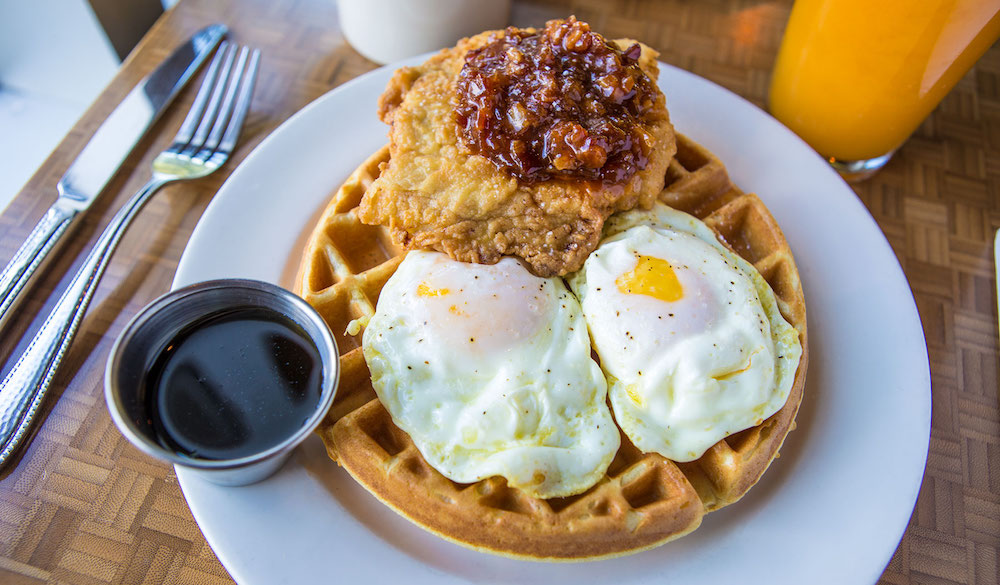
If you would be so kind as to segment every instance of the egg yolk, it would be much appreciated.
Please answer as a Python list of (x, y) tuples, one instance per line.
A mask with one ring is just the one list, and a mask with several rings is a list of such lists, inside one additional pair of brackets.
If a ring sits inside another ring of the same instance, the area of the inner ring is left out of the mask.
[(625, 294), (644, 294), (666, 302), (673, 302), (681, 299), (684, 295), (683, 288), (673, 268), (668, 261), (658, 258), (644, 255), (639, 257), (638, 263), (634, 269), (619, 276), (615, 281), (619, 291)]
[(421, 297), (431, 297), (444, 296), (450, 293), (450, 290), (446, 288), (435, 289), (429, 286), (425, 283), (421, 283), (417, 289), (417, 295)]
[(492, 265), (465, 264), (453, 261), (442, 255), (440, 261), (434, 261), (417, 282), (413, 297), (414, 322), (421, 328), (424, 336), (439, 340), (460, 351), (484, 354), (504, 352), (539, 335), (545, 335), (554, 310), (558, 307), (558, 292), (552, 283), (534, 276), (513, 260)]

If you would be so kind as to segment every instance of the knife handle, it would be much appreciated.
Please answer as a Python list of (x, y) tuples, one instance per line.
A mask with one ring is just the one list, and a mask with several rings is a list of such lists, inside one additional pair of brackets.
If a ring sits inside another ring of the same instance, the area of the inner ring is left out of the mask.
[(132, 220), (153, 194), (170, 181), (154, 177), (118, 211), (99, 238), (65, 291), (25, 350), (0, 384), (0, 470), (12, 461), (21, 444), (27, 439), (56, 372), (75, 335), (95, 291), (117, 245)]
[(0, 274), (0, 328), (5, 324), (26, 290), (29, 282), (41, 266), (47, 255), (53, 250), (57, 243), (70, 226), (73, 219), (78, 215), (79, 211), (58, 201), (50, 207)]

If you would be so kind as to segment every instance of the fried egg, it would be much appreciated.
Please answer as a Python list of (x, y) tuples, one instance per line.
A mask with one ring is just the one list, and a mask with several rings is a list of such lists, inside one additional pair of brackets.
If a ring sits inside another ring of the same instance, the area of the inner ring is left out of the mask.
[(446, 477), (464, 484), (499, 475), (511, 485), (539, 498), (567, 496), (585, 491), (602, 477), (620, 445), (620, 437), (606, 402), (607, 386), (603, 373), (591, 356), (590, 341), (580, 305), (560, 279), (535, 277), (511, 257), (492, 265), (463, 263), (436, 252), (410, 251), (381, 291), (376, 310), (363, 332), (363, 351), (376, 393), (398, 427), (407, 432), (428, 463)]
[(773, 291), (757, 270), (718, 241), (713, 232), (701, 220), (658, 203), (651, 211), (631, 211), (612, 218), (606, 228), (604, 240), (569, 281), (582, 306), (595, 349), (608, 380), (610, 401), (619, 426), (639, 449), (682, 462), (699, 458), (707, 449), (726, 436), (761, 423), (785, 405), (802, 351), (798, 333), (780, 314)]

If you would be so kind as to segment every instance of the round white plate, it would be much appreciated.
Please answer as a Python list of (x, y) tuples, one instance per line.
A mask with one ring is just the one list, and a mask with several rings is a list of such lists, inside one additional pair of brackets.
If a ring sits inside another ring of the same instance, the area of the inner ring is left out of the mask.
[[(881, 231), (852, 191), (805, 143), (761, 110), (719, 86), (674, 67), (661, 65), (661, 82), (675, 126), (717, 154), (741, 189), (758, 193), (780, 223), (796, 258), (806, 296), (810, 339), (810, 361), (805, 395), (795, 430), (766, 474), (741, 502), (707, 516), (701, 527), (689, 536), (647, 552), (607, 561), (553, 564), (517, 561), (467, 550), (424, 532), (385, 507), (327, 458), (319, 439), (312, 436), (274, 477), (249, 487), (225, 488), (209, 484), (178, 468), (177, 474), (191, 510), (219, 559), (240, 585), (264, 585), (339, 582), (444, 583), (474, 581), (510, 583), (753, 583), (869, 584), (876, 581), (901, 537), (916, 499), (928, 448), (930, 421), (930, 379), (923, 332), (907, 282)], [(251, 153), (218, 192), (194, 232), (179, 264), (174, 287), (218, 277), (250, 277), (290, 286), (303, 241), (331, 194), (358, 164), (386, 141), (387, 128), (376, 117), (376, 101), (392, 73), (385, 67), (335, 89), (293, 116)]]

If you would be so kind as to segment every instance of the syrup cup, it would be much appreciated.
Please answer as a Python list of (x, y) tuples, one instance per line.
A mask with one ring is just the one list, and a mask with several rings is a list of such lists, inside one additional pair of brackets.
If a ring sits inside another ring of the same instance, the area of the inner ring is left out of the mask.
[[(242, 279), (223, 279), (194, 284), (163, 295), (141, 310), (127, 325), (112, 348), (105, 375), (105, 397), (112, 418), (123, 435), (139, 450), (157, 459), (190, 469), (210, 482), (231, 486), (250, 484), (266, 478), (279, 469), (295, 447), (314, 431), (331, 406), (336, 392), (340, 370), (336, 341), (321, 316), (301, 298), (282, 288), (266, 282)], [(288, 325), (297, 335), (297, 341), (313, 344), (321, 371), (318, 376), (318, 402), (301, 425), (275, 444), (271, 444), (258, 451), (231, 458), (201, 457), (170, 446), (154, 421), (159, 421), (158, 402), (154, 397), (156, 383), (153, 379), (160, 358), (179, 337), (220, 314), (233, 314), (240, 311), (251, 311), (275, 316), (275, 321)]]

